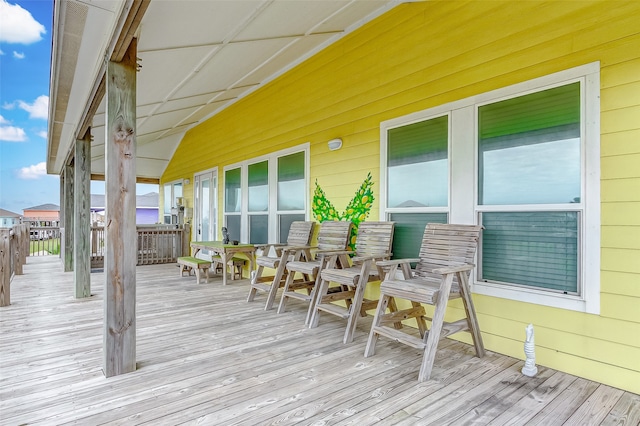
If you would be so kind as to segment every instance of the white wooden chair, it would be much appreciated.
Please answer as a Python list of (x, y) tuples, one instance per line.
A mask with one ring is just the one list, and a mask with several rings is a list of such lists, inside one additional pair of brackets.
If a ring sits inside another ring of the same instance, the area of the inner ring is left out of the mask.
[[(473, 340), (477, 356), (484, 357), (484, 348), (468, 284), (469, 275), (475, 264), (473, 264), (482, 227), (473, 225), (435, 224), (430, 223), (426, 227), (418, 259), (399, 259), (382, 262), (378, 262), (378, 266), (385, 268), (389, 271), (380, 288), (380, 297), (365, 351), (365, 358), (374, 355), (378, 336), (384, 336), (396, 341), (424, 351), (423, 359), (419, 373), (419, 381), (423, 382), (430, 378), (436, 351), (439, 340), (459, 331), (470, 331)], [(466, 315), (463, 319), (449, 323), (444, 321), (448, 300), (462, 297)], [(389, 326), (391, 324), (397, 325), (399, 320), (415, 318), (422, 339)], [(411, 301), (411, 308), (399, 311), (394, 308), (391, 313), (386, 313), (387, 308), (395, 297)], [(433, 318), (427, 317), (423, 304), (434, 305)], [(431, 321), (431, 327), (427, 330), (426, 319)], [(409, 263), (416, 263), (416, 268), (412, 270)]]
[[(330, 255), (336, 252), (344, 252), (347, 248), (352, 226), (351, 221), (325, 221), (320, 224), (317, 240), (317, 246), (310, 250), (299, 260), (286, 263), (287, 275), (278, 310), (279, 314), (285, 311), (286, 305), (289, 299), (301, 300), (308, 303), (308, 312), (305, 324), (309, 323), (315, 300), (316, 284), (320, 277), (319, 272), (325, 268)], [(301, 274), (301, 278), (295, 279), (296, 273)]]
[[(315, 222), (311, 221), (294, 221), (291, 225), (286, 243), (270, 244), (266, 244), (259, 247), (262, 251), (263, 255), (256, 257), (257, 270), (251, 281), (251, 286), (247, 301), (252, 302), (258, 290), (267, 293), (267, 298), (265, 310), (271, 309), (275, 300), (278, 289), (284, 285), (286, 274), (285, 267), (288, 261), (298, 260), (308, 251), (314, 228)], [(262, 276), (265, 268), (275, 269), (274, 275), (268, 276)]]
[[(348, 321), (343, 340), (344, 343), (350, 343), (353, 339), (358, 315), (366, 315), (366, 310), (375, 308), (377, 301), (364, 301), (365, 286), (369, 282), (383, 280), (383, 268), (375, 266), (377, 261), (390, 259), (394, 228), (394, 222), (363, 222), (359, 224), (355, 253), (345, 252), (332, 255), (328, 261), (327, 267), (320, 272), (320, 282), (318, 286), (316, 300), (309, 325), (310, 329), (318, 325), (320, 312), (326, 312), (340, 317)], [(341, 287), (341, 291), (331, 291), (329, 287), (330, 282), (338, 283)], [(344, 301), (346, 308), (333, 302)], [(354, 254), (353, 258), (349, 259), (349, 254)], [(340, 265), (352, 265), (348, 267), (340, 267)]]

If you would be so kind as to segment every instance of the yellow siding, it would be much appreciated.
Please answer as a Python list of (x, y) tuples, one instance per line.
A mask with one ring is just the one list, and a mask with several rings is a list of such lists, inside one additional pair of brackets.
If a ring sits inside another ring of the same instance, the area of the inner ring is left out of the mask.
[[(574, 1), (442, 1), (403, 4), (336, 43), (186, 134), (162, 178), (163, 182), (192, 177), (198, 171), (227, 165), (306, 142), (310, 142), (310, 197), (316, 179), (339, 210), (344, 207), (368, 172), (373, 174), (375, 196), (379, 197), (380, 167), (379, 126), (382, 121), (598, 60), (601, 65), (601, 241), (601, 311), (599, 316), (484, 296), (474, 295), (487, 349), (523, 358), (524, 327), (530, 322), (536, 326), (537, 361), (541, 364), (640, 393), (640, 189), (640, 2)], [(343, 149), (330, 153), (325, 142), (338, 136), (344, 140)], [(185, 187), (185, 197), (192, 206), (192, 187)], [(458, 303), (448, 316), (462, 316)], [(375, 202), (371, 218), (378, 218), (379, 205)], [(367, 293), (374, 297), (378, 289), (374, 284)]]

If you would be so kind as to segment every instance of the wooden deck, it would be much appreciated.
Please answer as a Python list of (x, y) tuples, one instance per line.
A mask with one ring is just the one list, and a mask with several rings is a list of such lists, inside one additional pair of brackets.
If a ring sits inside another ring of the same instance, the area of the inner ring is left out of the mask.
[(41, 424), (123, 424), (290, 425), (389, 425), (502, 424), (525, 425), (637, 425), (640, 421), (640, 396), (541, 367), (536, 378), (521, 376), (522, 361), (489, 352), (484, 359), (475, 358), (473, 347), (446, 339), (441, 343), (431, 380), (418, 385), (417, 378), (421, 354), (408, 347), (380, 339), (375, 357), (362, 357), (371, 319), (359, 321), (354, 342), (345, 346), (342, 342), (345, 323), (332, 315), (323, 316), (317, 329), (304, 329), (305, 309), (293, 300), (284, 314), (263, 311), (264, 297), (247, 304), (248, 280), (236, 281), (223, 288), (219, 277), (197, 286), (193, 276), (180, 278), (175, 264), (137, 267), (137, 371), (107, 379), (102, 372), (103, 273), (92, 273), (92, 298), (80, 300), (73, 299), (73, 274), (63, 272), (57, 257), (29, 258), (23, 274), (12, 281), (12, 306), (0, 308), (0, 423), (4, 425)]

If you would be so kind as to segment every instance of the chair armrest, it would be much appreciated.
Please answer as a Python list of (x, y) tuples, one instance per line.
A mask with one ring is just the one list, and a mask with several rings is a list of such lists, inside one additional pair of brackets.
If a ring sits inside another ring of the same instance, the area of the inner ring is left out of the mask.
[(354, 262), (373, 261), (377, 261), (379, 258), (381, 262), (382, 261), (388, 260), (392, 254), (393, 253), (377, 253), (379, 254), (375, 254), (364, 256), (354, 256), (353, 259)]
[(409, 258), (407, 259), (397, 259), (380, 261), (376, 262), (376, 265), (382, 267), (395, 267), (401, 264), (417, 263), (421, 260), (418, 258)]
[(333, 256), (348, 255), (353, 253), (352, 251), (346, 250), (334, 250), (329, 249), (325, 250), (319, 250), (315, 251), (316, 258), (317, 257), (326, 257)]
[(433, 269), (433, 273), (442, 274), (442, 275), (459, 272), (468, 271), (472, 270), (473, 269), (475, 265), (473, 264), (462, 264), (462, 265), (446, 267)]

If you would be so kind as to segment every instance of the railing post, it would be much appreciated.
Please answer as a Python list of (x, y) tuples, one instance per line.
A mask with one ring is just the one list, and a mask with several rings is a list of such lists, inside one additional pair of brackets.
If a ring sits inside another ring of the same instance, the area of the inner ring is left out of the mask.
[(10, 250), (11, 242), (10, 229), (2, 228), (0, 231), (0, 307), (9, 306), (10, 304), (10, 294), (11, 272), (11, 257)]
[(182, 236), (181, 241), (182, 239), (182, 253), (179, 254), (178, 257), (183, 256), (190, 256), (190, 224), (184, 224), (183, 229)]
[(15, 243), (13, 246), (13, 254), (14, 275), (23, 275), (21, 248), (22, 248), (21, 231), (22, 225), (13, 225), (13, 238), (15, 239)]

